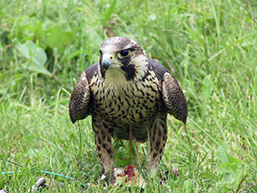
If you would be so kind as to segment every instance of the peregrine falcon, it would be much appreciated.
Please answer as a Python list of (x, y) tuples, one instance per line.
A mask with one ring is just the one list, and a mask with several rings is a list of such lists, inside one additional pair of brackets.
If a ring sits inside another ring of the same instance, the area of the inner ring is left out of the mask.
[(169, 113), (177, 119), (186, 123), (187, 117), (187, 103), (184, 95), (178, 83), (170, 72), (157, 61), (147, 57), (144, 50), (135, 41), (125, 37), (113, 37), (101, 42), (98, 62), (87, 68), (82, 74), (71, 95), (69, 106), (69, 114), (72, 122), (83, 119), (90, 115), (92, 116), (92, 127), (98, 156), (105, 172), (108, 172), (114, 164), (114, 150), (112, 144), (112, 137), (115, 135), (118, 139), (129, 140), (130, 134), (140, 142), (144, 142), (148, 140), (149, 144), (147, 160), (152, 172), (155, 172), (158, 165), (162, 157), (167, 139), (167, 113)]

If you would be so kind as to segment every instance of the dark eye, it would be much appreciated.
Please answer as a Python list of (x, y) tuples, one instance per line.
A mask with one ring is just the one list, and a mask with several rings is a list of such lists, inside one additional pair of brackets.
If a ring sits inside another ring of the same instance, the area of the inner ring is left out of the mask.
[(120, 52), (121, 56), (125, 57), (126, 56), (129, 54), (129, 50), (124, 50)]
[(123, 50), (118, 53), (118, 57), (121, 58), (127, 57), (131, 52), (129, 49), (125, 49), (127, 50)]

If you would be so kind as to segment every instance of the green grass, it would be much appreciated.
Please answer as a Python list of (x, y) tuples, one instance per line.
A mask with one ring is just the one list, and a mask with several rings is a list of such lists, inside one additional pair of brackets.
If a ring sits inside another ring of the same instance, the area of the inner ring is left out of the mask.
[[(49, 0), (41, 1), (27, 0), (17, 1), (5, 0), (0, 2), (0, 144), (0, 188), (12, 192), (23, 192), (31, 188), (39, 176), (46, 176), (64, 183), (61, 192), (78, 192), (82, 189), (81, 184), (93, 183), (97, 185), (91, 187), (94, 193), (104, 191), (104, 186), (97, 183), (101, 175), (101, 166), (96, 154), (92, 130), (89, 118), (74, 125), (69, 121), (68, 106), (70, 94), (82, 71), (98, 60), (99, 45), (110, 33), (135, 39), (146, 51), (148, 56), (158, 60), (168, 68), (171, 64), (174, 76), (179, 80), (187, 99), (189, 110), (187, 128), (170, 116), (168, 122), (169, 128), (168, 141), (160, 167), (160, 173), (169, 170), (173, 164), (179, 171), (180, 177), (175, 180), (172, 176), (162, 187), (157, 177), (146, 185), (145, 191), (174, 192), (257, 192), (257, 56), (257, 3), (252, 0), (217, 1), (211, 0), (188, 1), (184, 0), (160, 1), (108, 1), (104, 0), (94, 1), (57, 1)], [(30, 170), (56, 173), (78, 179), (74, 181), (52, 175), (34, 172)], [(125, 191), (109, 187), (110, 192)], [(1, 174), (11, 171), (15, 174)], [(138, 191), (132, 188), (132, 192)]]

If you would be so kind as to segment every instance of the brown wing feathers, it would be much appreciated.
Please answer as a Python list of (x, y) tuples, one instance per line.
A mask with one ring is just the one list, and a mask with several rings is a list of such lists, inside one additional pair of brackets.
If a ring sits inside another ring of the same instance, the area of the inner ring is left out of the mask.
[(185, 123), (186, 123), (187, 117), (187, 105), (185, 97), (180, 87), (175, 79), (170, 73), (166, 72), (163, 77), (162, 91), (164, 103), (165, 103), (170, 113), (176, 118), (183, 121)]
[(148, 61), (159, 80), (162, 82), (162, 91), (163, 99), (165, 104), (168, 109), (169, 114), (170, 113), (176, 118), (183, 121), (185, 123), (186, 123), (188, 110), (187, 109), (187, 103), (184, 95), (179, 85), (175, 79), (170, 73), (167, 69), (158, 62), (154, 60), (149, 58)]
[(87, 78), (87, 75), (85, 71), (84, 71), (81, 76), (79, 80), (72, 93), (70, 100), (69, 109), (69, 113), (71, 121), (74, 123), (78, 120), (84, 119), (85, 117), (89, 115), (90, 111), (89, 107), (90, 95), (90, 90)]

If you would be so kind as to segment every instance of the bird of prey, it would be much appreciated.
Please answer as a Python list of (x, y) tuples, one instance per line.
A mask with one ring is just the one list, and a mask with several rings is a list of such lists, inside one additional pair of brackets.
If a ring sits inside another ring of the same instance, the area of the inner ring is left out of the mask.
[(112, 137), (115, 135), (118, 139), (129, 140), (131, 135), (139, 142), (144, 142), (148, 140), (149, 144), (147, 160), (151, 171), (155, 172), (158, 165), (162, 157), (167, 139), (167, 114), (169, 113), (177, 119), (186, 123), (187, 117), (187, 103), (184, 95), (178, 83), (170, 72), (157, 61), (147, 57), (144, 50), (135, 41), (125, 37), (113, 37), (101, 42), (98, 62), (87, 68), (82, 74), (71, 95), (69, 106), (69, 114), (72, 122), (83, 119), (90, 115), (92, 116), (92, 125), (97, 153), (105, 172), (108, 172), (114, 164), (114, 150), (112, 144)]

